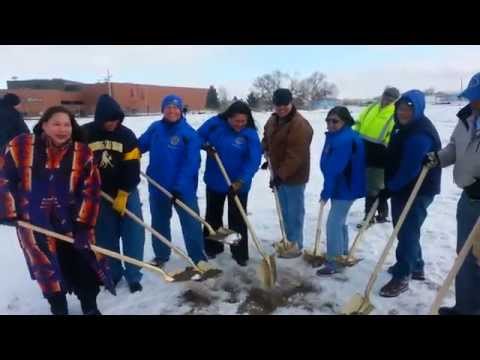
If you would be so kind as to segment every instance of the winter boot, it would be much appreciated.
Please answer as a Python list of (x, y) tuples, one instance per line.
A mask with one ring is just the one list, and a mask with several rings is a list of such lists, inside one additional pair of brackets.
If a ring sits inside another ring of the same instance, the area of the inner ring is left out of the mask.
[(440, 307), (437, 314), (445, 316), (446, 315), (461, 315), (461, 313), (454, 307)]
[(96, 299), (96, 295), (86, 294), (85, 295), (79, 296), (78, 295), (81, 305), (82, 311), (84, 315), (102, 315), (98, 309)]
[(407, 278), (399, 278), (401, 279), (392, 278), (386, 285), (381, 288), (380, 292), (380, 296), (385, 297), (396, 297), (400, 295), (402, 293), (408, 290), (409, 286), (409, 279)]
[(153, 266), (160, 267), (158, 268), (163, 268), (167, 261), (163, 261), (158, 258), (151, 259), (148, 263)]
[(375, 218), (377, 223), (382, 223), (389, 222), (388, 217), (389, 210), (388, 207), (388, 200), (382, 199), (381, 199), (379, 203), (378, 210), (378, 214)]
[(131, 293), (140, 292), (144, 289), (140, 283), (140, 282), (133, 282), (129, 284), (129, 288)]
[(50, 307), (52, 315), (68, 315), (68, 305), (66, 297), (66, 295), (62, 293), (57, 293), (47, 299), (50, 305)]
[[(424, 270), (423, 269), (421, 270), (413, 271), (411, 275), (411, 279), (414, 280), (421, 281), (425, 281), (426, 279)], [(387, 271), (389, 274), (393, 274), (395, 266), (396, 265), (393, 265), (389, 267)]]

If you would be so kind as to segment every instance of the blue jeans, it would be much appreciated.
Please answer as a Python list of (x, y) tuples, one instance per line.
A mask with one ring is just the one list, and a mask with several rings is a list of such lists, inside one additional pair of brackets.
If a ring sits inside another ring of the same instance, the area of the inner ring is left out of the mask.
[[(462, 314), (475, 314), (480, 315), (480, 266), (476, 264), (476, 260), (471, 251), (467, 256), (455, 280), (455, 292), (456, 304), (455, 308)], [(460, 252), (480, 214), (480, 201), (473, 201), (463, 192), (457, 206), (457, 254)]]
[[(421, 227), (426, 219), (428, 206), (432, 203), (434, 196), (418, 195), (412, 205), (398, 234), (398, 243), (396, 251), (396, 264), (394, 265), (392, 274), (395, 279), (400, 279), (410, 277), (413, 271), (422, 271), (424, 267), (420, 242), (420, 235)], [(391, 201), (393, 227), (397, 224), (399, 217), (405, 206), (407, 201), (407, 196), (392, 196)]]
[(280, 185), (278, 188), (278, 194), (282, 210), (282, 214), (284, 219), (286, 234), (289, 242), (296, 243), (299, 249), (303, 249), (303, 231), (305, 211), (304, 200), (305, 184), (300, 185)]
[[(112, 204), (102, 198), (100, 205), (100, 209), (95, 230), (96, 238), (96, 242), (98, 245), (119, 253), (120, 251), (120, 237), (122, 241), (123, 254), (141, 261), (143, 260), (145, 236), (144, 229), (127, 216), (122, 217), (113, 209)], [(128, 283), (139, 282), (142, 278), (142, 274), (139, 267), (126, 263), (124, 268), (119, 260), (109, 258), (113, 280), (118, 282), (124, 275)], [(143, 219), (140, 199), (138, 190), (136, 189), (128, 196), (127, 208), (138, 217)]]
[(354, 201), (352, 200), (331, 200), (331, 206), (327, 221), (327, 256), (328, 262), (332, 265), (334, 265), (334, 259), (339, 256), (344, 255), (348, 255), (349, 248), (348, 247), (349, 243), (348, 230), (346, 224), (346, 218), (351, 207)]
[[(181, 225), (186, 248), (189, 256), (196, 263), (207, 258), (204, 249), (203, 235), (200, 222), (176, 205), (172, 205), (171, 200), (162, 194), (150, 196), (150, 208), (152, 220), (152, 227), (171, 242), (171, 235), (170, 222), (172, 215), (172, 206), (175, 206)], [(163, 262), (169, 261), (171, 249), (165, 245), (158, 239), (152, 235), (152, 245), (156, 259)], [(185, 199), (181, 199), (184, 203), (194, 211), (199, 213), (198, 203), (196, 197), (191, 200)]]

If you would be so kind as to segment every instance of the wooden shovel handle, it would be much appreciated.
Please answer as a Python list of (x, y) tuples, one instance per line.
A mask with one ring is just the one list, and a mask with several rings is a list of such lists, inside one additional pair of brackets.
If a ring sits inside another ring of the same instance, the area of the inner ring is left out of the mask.
[[(190, 257), (179, 248), (175, 246), (169, 241), (154, 229), (150, 226), (145, 223), (133, 213), (126, 208), (125, 214), (132, 219), (132, 220), (146, 229), (165, 245), (180, 256), (184, 258), (188, 262), (198, 271), (201, 273), (204, 273), (197, 266)], [(113, 204), (115, 200), (107, 194), (101, 190), (101, 195), (104, 199)]]
[[(138, 260), (95, 245), (91, 245), (90, 247), (93, 251), (116, 259), (140, 267), (145, 268), (152, 271), (160, 274), (169, 282), (175, 280), (168, 274), (163, 270), (159, 268)], [(73, 244), (74, 240), (68, 236), (51, 231), (31, 224), (27, 222), (21, 221), (17, 221), (18, 226), (35, 231), (36, 232)]]
[(430, 315), (434, 315), (438, 314), (438, 310), (444, 298), (454, 279), (458, 273), (466, 257), (469, 253), (472, 247), (473, 243), (479, 239), (480, 235), (480, 216), (470, 233), (468, 238), (464, 244), (453, 265), (437, 294), (431, 306)]

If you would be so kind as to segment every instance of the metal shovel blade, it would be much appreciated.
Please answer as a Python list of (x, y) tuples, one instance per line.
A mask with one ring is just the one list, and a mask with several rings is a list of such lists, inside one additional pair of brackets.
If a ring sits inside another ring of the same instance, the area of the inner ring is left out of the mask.
[(352, 257), (342, 256), (341, 258), (336, 261), (344, 266), (348, 267), (352, 267), (356, 265), (358, 263), (363, 260), (362, 258), (358, 258)]
[(231, 245), (236, 245), (240, 242), (241, 238), (241, 236), (239, 233), (232, 230), (221, 227), (214, 233), (206, 237), (209, 239), (226, 244)]
[(347, 304), (346, 303), (340, 312), (344, 315), (367, 315), (371, 313), (375, 309), (373, 305), (367, 297), (366, 299), (363, 295), (356, 293), (350, 300)]
[(309, 251), (305, 251), (303, 255), (303, 259), (314, 268), (319, 267), (323, 265), (326, 259), (325, 254), (313, 254), (315, 253)]
[(275, 255), (270, 255), (262, 260), (260, 265), (257, 270), (257, 274), (260, 280), (262, 287), (267, 288), (265, 289), (270, 289), (274, 288), (277, 280), (277, 275), (276, 262)]
[(169, 274), (173, 278), (175, 282), (196, 281), (202, 281), (210, 278), (214, 278), (219, 276), (224, 272), (219, 269), (210, 269), (202, 273), (200, 273), (192, 267), (186, 267), (185, 269)]

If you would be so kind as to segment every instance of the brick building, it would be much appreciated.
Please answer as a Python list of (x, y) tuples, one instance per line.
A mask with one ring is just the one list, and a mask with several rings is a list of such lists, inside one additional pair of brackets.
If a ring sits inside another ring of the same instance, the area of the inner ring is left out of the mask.
[(16, 93), (21, 99), (21, 104), (17, 107), (25, 116), (40, 116), (49, 106), (63, 105), (75, 113), (84, 116), (93, 115), (98, 97), (103, 94), (108, 94), (110, 89), (112, 95), (119, 103), (127, 114), (145, 114), (161, 112), (161, 101), (166, 95), (174, 93), (182, 97), (189, 110), (202, 110), (205, 106), (208, 89), (200, 88), (172, 87), (126, 83), (108, 83), (86, 84), (62, 79), (40, 80), (7, 81), (7, 90), (0, 90), (0, 96), (6, 92)]

